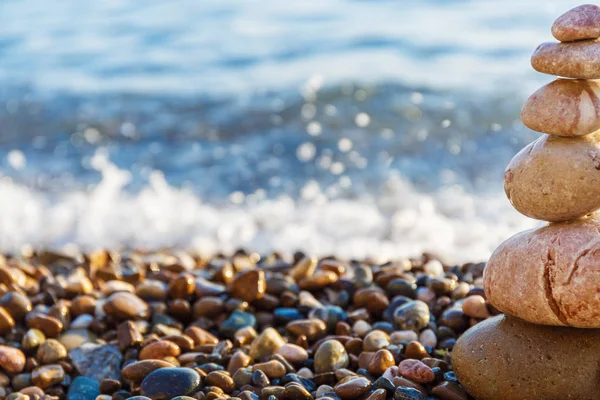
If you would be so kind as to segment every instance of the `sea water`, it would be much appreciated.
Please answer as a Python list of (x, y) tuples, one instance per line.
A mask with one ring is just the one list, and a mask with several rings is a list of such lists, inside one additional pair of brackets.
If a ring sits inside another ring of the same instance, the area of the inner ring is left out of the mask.
[(519, 109), (529, 93), (553, 78), (534, 72), (528, 61), (537, 44), (550, 40), (551, 21), (578, 1), (462, 0), (383, 1), (332, 0), (306, 1), (183, 0), (175, 1), (110, 0), (97, 2), (25, 0), (5, 0), (0, 3), (0, 250), (17, 251), (23, 247), (148, 248), (178, 247), (209, 253), (243, 248), (259, 252), (304, 250), (320, 255), (381, 258), (415, 256), (430, 250), (454, 262), (485, 260), (500, 242), (515, 232), (540, 225), (514, 211), (502, 191), (504, 166), (521, 147), (538, 137), (519, 122)]

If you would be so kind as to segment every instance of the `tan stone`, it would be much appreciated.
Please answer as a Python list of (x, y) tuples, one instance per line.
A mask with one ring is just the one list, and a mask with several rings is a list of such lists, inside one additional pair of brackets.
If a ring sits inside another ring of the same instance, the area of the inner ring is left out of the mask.
[(536, 324), (553, 325), (565, 325), (583, 328), (600, 328), (600, 297), (597, 292), (600, 285), (600, 216), (596, 215), (576, 221), (554, 224), (517, 234), (500, 245), (492, 255), (484, 271), (484, 284), (487, 301), (496, 308), (506, 313)]
[(576, 7), (564, 13), (556, 20), (552, 26), (552, 33), (555, 38), (562, 42), (566, 42), (587, 39), (591, 39), (600, 37), (600, 6), (593, 4), (585, 4)]
[(235, 277), (229, 284), (228, 289), (231, 295), (232, 296), (248, 302), (252, 302), (262, 298), (264, 296), (266, 289), (266, 283), (264, 271), (256, 269), (258, 270), (254, 270), (246, 271), (235, 276)]
[(521, 150), (509, 163), (504, 176), (504, 186), (506, 194), (514, 208), (525, 215), (536, 219), (555, 222), (577, 219), (600, 209), (600, 132), (589, 135), (573, 138), (565, 138), (549, 135), (544, 135)]
[(453, 368), (463, 387), (475, 398), (482, 400), (562, 399), (595, 400), (600, 392), (600, 380), (598, 380), (598, 361), (600, 357), (600, 330), (551, 327), (530, 324), (515, 318), (501, 315), (486, 320), (476, 325), (461, 336), (453, 348), (452, 361)]
[(153, 371), (160, 368), (165, 368), (174, 367), (171, 363), (161, 360), (142, 360), (129, 364), (120, 371), (124, 378), (138, 384), (149, 374)]
[(567, 78), (584, 79), (596, 79), (600, 78), (600, 40), (596, 39), (591, 39), (574, 42), (564, 43), (543, 43), (537, 48), (532, 56), (531, 61), (533, 68), (539, 72)]
[(254, 339), (251, 345), (249, 354), (253, 359), (260, 360), (275, 353), (280, 347), (286, 344), (285, 340), (281, 336), (274, 328), (270, 327), (264, 330), (256, 339)]
[(537, 90), (525, 103), (521, 111), (521, 119), (526, 126), (533, 130), (544, 133), (567, 137), (587, 135), (600, 129), (600, 81), (592, 80), (568, 79), (558, 79)]

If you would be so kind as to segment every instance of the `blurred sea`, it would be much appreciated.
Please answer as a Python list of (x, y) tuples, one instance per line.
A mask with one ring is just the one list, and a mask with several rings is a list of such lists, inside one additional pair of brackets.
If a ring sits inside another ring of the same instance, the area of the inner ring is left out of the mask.
[(502, 190), (502, 173), (511, 156), (538, 135), (521, 126), (518, 111), (529, 93), (553, 78), (533, 72), (528, 59), (538, 43), (551, 40), (550, 23), (578, 1), (475, 0), (368, 1), (348, 0), (280, 1), (208, 0), (199, 1), (109, 0), (99, 2), (26, 0), (0, 1), (0, 249), (13, 252), (25, 245), (59, 247), (183, 247), (209, 252), (238, 249), (294, 251), (300, 249), (323, 255), (394, 257), (433, 251), (456, 261), (483, 261), (500, 242), (515, 232), (538, 225), (512, 210)]

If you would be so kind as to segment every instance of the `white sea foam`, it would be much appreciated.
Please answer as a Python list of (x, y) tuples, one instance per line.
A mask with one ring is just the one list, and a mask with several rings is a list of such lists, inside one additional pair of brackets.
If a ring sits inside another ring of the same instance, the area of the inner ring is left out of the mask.
[(240, 204), (218, 205), (205, 203), (188, 190), (171, 187), (159, 171), (152, 174), (146, 187), (135, 195), (125, 190), (130, 174), (110, 163), (104, 153), (98, 152), (91, 164), (102, 173), (102, 181), (89, 191), (65, 193), (52, 200), (48, 195), (14, 183), (6, 178), (0, 180), (0, 249), (13, 252), (27, 245), (58, 248), (74, 244), (84, 249), (129, 247), (144, 248), (176, 247), (199, 251), (206, 254), (218, 251), (230, 252), (241, 247), (262, 252), (273, 250), (288, 252), (303, 250), (319, 255), (334, 254), (344, 257), (374, 257), (389, 258), (418, 255), (424, 251), (433, 251), (456, 262), (485, 260), (500, 242), (518, 231), (533, 227), (536, 223), (516, 213), (502, 194), (478, 196), (467, 193), (458, 186), (444, 188), (432, 194), (421, 194), (400, 178), (391, 179), (378, 195), (354, 199), (326, 199), (315, 182), (311, 182), (310, 200), (296, 200), (286, 197), (258, 202), (244, 201)]

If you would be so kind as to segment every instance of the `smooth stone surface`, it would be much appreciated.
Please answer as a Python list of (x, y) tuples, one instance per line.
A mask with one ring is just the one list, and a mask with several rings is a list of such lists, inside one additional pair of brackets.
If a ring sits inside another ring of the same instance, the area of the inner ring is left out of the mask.
[(86, 343), (95, 341), (97, 338), (95, 334), (86, 329), (70, 329), (62, 334), (58, 337), (58, 341), (62, 343), (68, 351), (78, 347)]
[(487, 301), (496, 308), (506, 313), (536, 324), (553, 325), (563, 325), (584, 328), (600, 328), (600, 297), (597, 292), (600, 285), (600, 215), (571, 222), (552, 224), (545, 227), (520, 233), (510, 238), (500, 245), (491, 256), (484, 271), (484, 284)]
[(22, 372), (25, 366), (26, 358), (22, 351), (16, 348), (4, 345), (0, 345), (0, 368), (10, 374), (16, 374)]
[(297, 345), (293, 344), (285, 344), (277, 349), (276, 354), (278, 354), (285, 358), (287, 361), (293, 364), (301, 364), (308, 360), (309, 356), (307, 351), (303, 348)]
[(427, 397), (423, 393), (416, 389), (409, 387), (403, 386), (399, 386), (401, 387), (397, 387), (394, 393), (394, 400), (426, 400)]
[(161, 360), (142, 360), (129, 364), (122, 369), (121, 372), (124, 378), (138, 384), (149, 374), (155, 370), (162, 368), (169, 368), (174, 366), (168, 362)]
[(150, 373), (141, 383), (141, 395), (151, 398), (153, 400), (169, 400), (173, 397), (187, 395), (193, 392), (200, 385), (200, 375), (194, 370), (190, 368), (161, 368)]
[(103, 307), (104, 310), (107, 314), (119, 319), (132, 319), (145, 318), (148, 316), (149, 310), (147, 303), (137, 296), (127, 292), (118, 292), (109, 296)]
[(341, 383), (337, 384), (334, 389), (335, 393), (343, 400), (348, 400), (360, 398), (364, 394), (369, 391), (372, 385), (370, 381), (364, 377), (360, 377)]
[(249, 356), (256, 360), (260, 360), (267, 356), (274, 354), (280, 347), (286, 344), (285, 340), (281, 336), (273, 327), (266, 328), (256, 339), (253, 340), (250, 349)]
[(43, 389), (47, 388), (53, 385), (60, 383), (65, 377), (65, 372), (61, 365), (55, 364), (51, 364), (38, 367), (33, 370), (31, 375), (32, 381), (34, 385)]
[(600, 41), (597, 39), (591, 39), (574, 42), (564, 43), (543, 43), (536, 49), (531, 58), (531, 63), (534, 69), (539, 72), (566, 78), (585, 79), (600, 79)]
[(429, 323), (430, 317), (430, 312), (427, 304), (419, 300), (410, 301), (398, 307), (394, 312), (393, 316), (396, 327), (401, 330), (411, 330), (418, 331), (424, 328)]
[(264, 271), (256, 269), (239, 273), (230, 283), (228, 288), (230, 295), (248, 302), (252, 302), (261, 298), (264, 296), (266, 289), (266, 284)]
[(90, 378), (79, 376), (74, 379), (71, 384), (67, 393), (67, 400), (95, 400), (100, 393), (99, 385), (98, 381)]
[(597, 399), (600, 392), (599, 368), (600, 352), (600, 330), (541, 326), (528, 323), (515, 318), (500, 315), (481, 322), (463, 334), (458, 340), (453, 350), (453, 365), (456, 375), (463, 386), (471, 395), (479, 400), (566, 399), (591, 400)]
[(406, 359), (401, 361), (399, 365), (399, 373), (404, 377), (414, 382), (422, 384), (434, 382), (435, 376), (433, 370), (429, 367), (419, 360), (411, 359)]
[(314, 369), (316, 373), (333, 372), (341, 368), (346, 368), (349, 364), (349, 357), (344, 346), (338, 340), (327, 340), (320, 345), (314, 356)]
[(600, 129), (600, 81), (573, 79), (557, 79), (539, 89), (528, 98), (521, 111), (522, 122), (529, 128), (538, 132), (566, 137), (582, 136), (592, 133)]
[(562, 42), (566, 42), (587, 39), (591, 39), (600, 37), (600, 6), (593, 4), (585, 4), (576, 7), (566, 12), (556, 19), (552, 26), (552, 33), (555, 38)]
[(118, 345), (108, 344), (100, 344), (86, 343), (79, 347), (72, 350), (68, 353), (73, 365), (81, 375), (100, 381), (104, 379), (120, 379), (120, 367), (123, 356), (119, 350)]
[(590, 135), (572, 138), (565, 138), (549, 135), (543, 135), (520, 151), (510, 162), (504, 174), (504, 189), (509, 200), (515, 209), (525, 215), (535, 219), (553, 222), (572, 220), (585, 216), (600, 209), (600, 131)]

